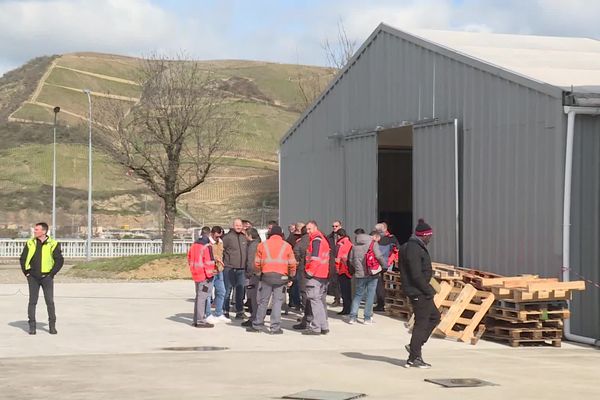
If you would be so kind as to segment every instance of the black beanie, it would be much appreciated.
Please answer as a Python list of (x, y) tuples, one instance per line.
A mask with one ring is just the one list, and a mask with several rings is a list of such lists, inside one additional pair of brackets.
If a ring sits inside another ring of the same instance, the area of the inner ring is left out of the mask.
[(433, 234), (432, 227), (431, 229), (430, 225), (425, 222), (424, 219), (419, 219), (417, 225), (415, 229), (415, 234), (418, 236), (428, 236)]
[(270, 236), (278, 235), (279, 236), (283, 238), (284, 238), (284, 236), (283, 231), (281, 227), (277, 225), (273, 225), (270, 231)]

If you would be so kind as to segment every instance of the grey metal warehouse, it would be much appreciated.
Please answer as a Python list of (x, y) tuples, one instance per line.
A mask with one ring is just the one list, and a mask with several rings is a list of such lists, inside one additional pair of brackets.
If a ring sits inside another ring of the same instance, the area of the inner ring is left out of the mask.
[[(583, 277), (597, 283), (600, 279), (600, 42), (592, 39), (526, 36), (479, 33), (426, 31), (407, 33), (382, 24), (377, 28), (328, 87), (282, 138), (280, 150), (280, 220), (284, 223), (313, 218), (325, 226), (339, 217), (350, 232), (359, 226), (370, 230), (378, 220), (386, 220), (401, 239), (406, 239), (419, 216), (425, 218), (435, 230), (431, 250), (434, 260), (506, 274), (535, 273), (548, 277), (557, 276), (573, 280)], [(571, 304), (572, 318), (566, 329), (567, 337), (591, 344), (600, 338), (600, 288), (588, 283), (586, 292), (576, 295)]]

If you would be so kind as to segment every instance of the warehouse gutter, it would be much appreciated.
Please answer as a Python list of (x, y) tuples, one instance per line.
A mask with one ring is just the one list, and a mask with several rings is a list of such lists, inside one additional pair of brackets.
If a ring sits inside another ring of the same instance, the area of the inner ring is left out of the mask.
[[(587, 107), (565, 106), (564, 111), (567, 115), (566, 149), (565, 162), (564, 192), (563, 213), (563, 281), (570, 281), (570, 235), (571, 201), (572, 168), (573, 166), (573, 145), (575, 121), (576, 115), (600, 115), (600, 107)], [(572, 341), (590, 345), (600, 346), (600, 339), (596, 339), (573, 334), (571, 330), (570, 318), (564, 319), (564, 335), (566, 339)], [(569, 310), (571, 304), (569, 300)]]

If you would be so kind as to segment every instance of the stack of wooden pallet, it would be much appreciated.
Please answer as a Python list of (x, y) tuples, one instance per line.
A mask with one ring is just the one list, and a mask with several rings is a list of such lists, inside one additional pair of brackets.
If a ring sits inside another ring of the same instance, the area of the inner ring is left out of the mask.
[(391, 272), (386, 272), (384, 275), (384, 286), (386, 295), (385, 300), (385, 308), (388, 315), (406, 320), (408, 320), (412, 314), (412, 309), (408, 297), (403, 293), (401, 285), (401, 278), (399, 273)]
[[(434, 302), (442, 314), (442, 319), (435, 332), (435, 335), (475, 344), (483, 332), (484, 327), (481, 323), (494, 300), (493, 294), (479, 290), (472, 285), (463, 283), (463, 274), (451, 266), (435, 263), (434, 268), (436, 280), (431, 283), (436, 289), (437, 293), (434, 298)], [(389, 315), (407, 320), (410, 330), (413, 321), (412, 310), (408, 297), (402, 292), (400, 275), (396, 273), (385, 273), (384, 278), (386, 293), (386, 310)]]
[(563, 320), (570, 317), (567, 301), (571, 299), (572, 291), (585, 289), (585, 281), (561, 282), (556, 279), (542, 279), (535, 275), (526, 275), (515, 277), (489, 278), (482, 279), (482, 285), (493, 293), (496, 299), (487, 316), (485, 338), (505, 342), (514, 347), (530, 344), (538, 345), (549, 344), (557, 347), (561, 347)]

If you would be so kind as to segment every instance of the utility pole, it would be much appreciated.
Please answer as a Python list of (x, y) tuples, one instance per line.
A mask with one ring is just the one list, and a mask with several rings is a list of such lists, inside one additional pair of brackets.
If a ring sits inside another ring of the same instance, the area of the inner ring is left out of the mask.
[(60, 111), (60, 107), (57, 106), (53, 108), (54, 114), (53, 139), (53, 173), (52, 196), (52, 225), (51, 234), (52, 238), (56, 238), (56, 178), (57, 174), (56, 167), (56, 142), (57, 120), (57, 115)]
[(91, 251), (92, 229), (92, 112), (91, 91), (88, 89), (84, 89), (84, 91), (87, 95), (89, 107), (89, 134), (88, 157), (88, 225), (87, 240), (86, 253), (86, 257), (87, 261), (91, 261)]

